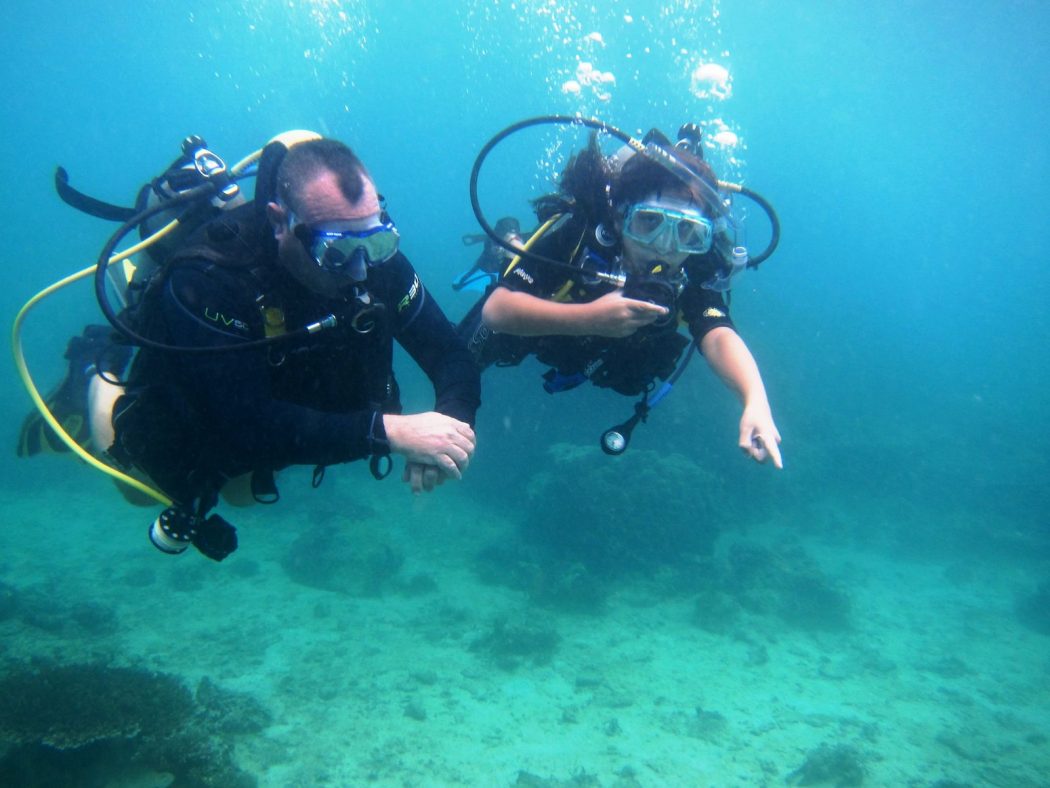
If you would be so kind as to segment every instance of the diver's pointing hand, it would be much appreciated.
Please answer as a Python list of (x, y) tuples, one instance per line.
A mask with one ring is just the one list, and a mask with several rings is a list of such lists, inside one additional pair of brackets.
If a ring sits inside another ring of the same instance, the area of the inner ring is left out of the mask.
[(744, 453), (759, 463), (764, 463), (768, 460), (778, 469), (783, 469), (783, 462), (779, 446), (782, 438), (773, 421), (768, 405), (760, 407), (746, 407), (740, 422), (740, 433), (739, 446)]

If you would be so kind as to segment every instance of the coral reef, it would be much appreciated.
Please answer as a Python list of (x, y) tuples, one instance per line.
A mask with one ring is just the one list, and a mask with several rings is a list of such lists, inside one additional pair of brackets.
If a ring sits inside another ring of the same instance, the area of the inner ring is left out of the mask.
[[(0, 784), (102, 786), (129, 779), (135, 772), (166, 773), (178, 786), (253, 786), (256, 781), (236, 767), (231, 756), (232, 745), (222, 735), (232, 715), (216, 717), (217, 691), (202, 705), (179, 680), (169, 675), (130, 668), (85, 664), (22, 666), (7, 672), (0, 680), (0, 741), (8, 747), (0, 761)], [(227, 720), (224, 725), (213, 724), (220, 718)], [(211, 713), (200, 713), (211, 705)]]
[(677, 564), (688, 556), (710, 554), (718, 532), (716, 507), (713, 502), (719, 486), (717, 478), (684, 456), (636, 449), (614, 461), (593, 462), (595, 450), (558, 443), (549, 449), (550, 461), (547, 468), (533, 477), (527, 489), (529, 508), (521, 529), (527, 540), (537, 545), (547, 556), (571, 564), (576, 563), (597, 574), (614, 577), (628, 572), (649, 572), (658, 567)]
[(865, 777), (865, 770), (859, 753), (854, 747), (847, 745), (823, 745), (808, 753), (803, 764), (788, 775), (786, 781), (788, 785), (807, 786), (835, 786), (835, 788), (848, 788), (862, 785)]
[(97, 665), (71, 665), (48, 667), (9, 675), (0, 680), (0, 697), (5, 698), (0, 710), (0, 739), (15, 743), (40, 743), (62, 750), (76, 749), (97, 740), (162, 735), (185, 724), (193, 712), (192, 695), (182, 684), (172, 677), (126, 668), (110, 668)]
[(272, 716), (255, 698), (250, 695), (221, 688), (207, 677), (203, 677), (198, 684), (195, 695), (197, 706), (196, 714), (198, 721), (206, 722), (208, 729), (226, 734), (242, 734), (257, 733), (272, 725)]
[(281, 562), (285, 571), (292, 580), (303, 585), (359, 597), (376, 597), (397, 587), (396, 577), (403, 563), (402, 554), (379, 538), (365, 523), (356, 522), (348, 524), (323, 524), (312, 527), (294, 540)]
[(601, 614), (607, 598), (625, 576), (651, 577), (662, 572), (689, 574), (699, 557), (710, 555), (718, 532), (717, 519), (728, 516), (716, 503), (721, 486), (718, 479), (684, 456), (639, 449), (613, 461), (594, 462), (594, 449), (557, 443), (548, 449), (548, 467), (532, 476), (526, 491), (528, 505), (520, 507), (519, 538), (488, 547), (478, 555), (474, 568), (482, 582), (509, 586), (527, 593), (533, 602), (564, 612)]
[[(751, 642), (747, 627), (755, 622), (745, 619), (745, 612), (760, 616), (774, 617), (783, 623), (806, 631), (840, 631), (850, 628), (850, 598), (826, 577), (814, 561), (796, 544), (784, 544), (773, 550), (757, 544), (738, 542), (730, 546), (724, 564), (707, 561), (693, 582), (696, 598), (693, 620), (696, 625), (714, 634), (729, 635)], [(752, 644), (754, 649), (748, 659), (749, 664), (763, 664), (768, 658), (763, 649)]]
[(550, 662), (561, 639), (557, 632), (543, 624), (525, 620), (511, 622), (500, 617), (493, 622), (488, 632), (471, 643), (470, 650), (487, 656), (500, 668), (507, 671), (514, 671), (524, 662), (529, 662), (534, 665), (544, 665)]
[(609, 585), (606, 579), (590, 571), (582, 563), (561, 561), (538, 549), (534, 544), (514, 540), (510, 542), (491, 545), (480, 551), (475, 560), (474, 569), (481, 582), (491, 585), (503, 585), (526, 593), (533, 602), (561, 612), (595, 614), (604, 612)]
[(514, 784), (523, 788), (599, 788), (601, 784), (600, 780), (594, 775), (581, 768), (570, 777), (563, 780), (553, 777), (544, 778), (524, 770), (520, 771)]
[(850, 602), (845, 593), (834, 586), (810, 557), (797, 545), (783, 545), (775, 551), (753, 544), (739, 543), (730, 547), (728, 559), (727, 591), (747, 610), (754, 613), (778, 615), (785, 623), (801, 629), (816, 631), (835, 631), (847, 629), (850, 625)]
[(693, 621), (703, 629), (714, 634), (726, 635), (731, 633), (737, 626), (740, 620), (742, 612), (740, 604), (730, 595), (717, 589), (702, 590), (696, 600)]

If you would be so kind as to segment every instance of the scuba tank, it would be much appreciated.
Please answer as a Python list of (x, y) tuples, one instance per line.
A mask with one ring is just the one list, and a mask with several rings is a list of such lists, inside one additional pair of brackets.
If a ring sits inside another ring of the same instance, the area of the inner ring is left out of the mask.
[[(134, 262), (126, 260), (119, 273), (107, 271), (107, 277), (123, 307), (131, 306), (156, 268), (197, 228), (223, 211), (246, 203), (238, 184), (231, 179), (208, 199), (190, 202), (188, 211), (184, 209), (182, 198), (226, 174), (227, 168), (223, 159), (209, 149), (203, 137), (191, 134), (182, 141), (180, 154), (163, 172), (139, 188), (133, 207), (117, 206), (87, 195), (70, 185), (67, 171), (62, 167), (56, 168), (55, 187), (60, 198), (72, 207), (97, 218), (113, 221), (128, 222), (141, 215), (146, 217), (137, 224), (140, 239), (146, 243)], [(180, 222), (173, 231), (149, 240), (177, 218)]]
[[(222, 159), (208, 149), (205, 140), (197, 135), (191, 135), (182, 141), (182, 153), (163, 173), (146, 184), (140, 189), (135, 206), (137, 213), (162, 204), (167, 205), (180, 196), (225, 172), (226, 166)], [(194, 207), (196, 212), (179, 222), (182, 230), (148, 247), (147, 253), (156, 263), (162, 263), (166, 258), (195, 227), (211, 219), (221, 211), (232, 209), (246, 202), (238, 184), (230, 182), (210, 199)], [(178, 216), (178, 212), (172, 208), (154, 214), (142, 222), (139, 229), (140, 238), (146, 239)]]

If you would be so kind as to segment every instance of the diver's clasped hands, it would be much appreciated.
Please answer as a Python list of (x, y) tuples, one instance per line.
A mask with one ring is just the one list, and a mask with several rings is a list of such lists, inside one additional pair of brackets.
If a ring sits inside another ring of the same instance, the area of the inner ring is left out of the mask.
[(407, 461), (402, 480), (410, 484), (413, 492), (431, 491), (447, 478), (461, 479), (475, 451), (476, 441), (473, 429), (466, 423), (437, 412), (427, 412), (422, 414), (404, 415), (385, 414), (383, 418), (385, 430), (392, 452), (404, 455)]
[(603, 337), (620, 338), (629, 336), (639, 329), (668, 315), (668, 308), (650, 302), (624, 297), (622, 290), (616, 290), (584, 305), (588, 312), (588, 333)]

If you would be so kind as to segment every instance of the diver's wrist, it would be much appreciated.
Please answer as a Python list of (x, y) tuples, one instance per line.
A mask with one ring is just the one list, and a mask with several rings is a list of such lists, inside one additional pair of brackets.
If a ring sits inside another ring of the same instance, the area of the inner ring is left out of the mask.
[(370, 456), (388, 456), (391, 452), (391, 443), (388, 436), (384, 419), (384, 414), (376, 410), (372, 415), (369, 432), (367, 438)]

